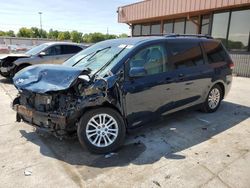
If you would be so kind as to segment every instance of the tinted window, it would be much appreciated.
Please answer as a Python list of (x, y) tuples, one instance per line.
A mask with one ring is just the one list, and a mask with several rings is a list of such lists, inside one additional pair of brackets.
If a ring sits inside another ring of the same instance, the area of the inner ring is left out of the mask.
[(69, 45), (63, 45), (62, 48), (62, 54), (70, 54), (77, 53), (83, 49), (77, 46)]
[(230, 25), (228, 41), (228, 48), (235, 51), (235, 50), (246, 51), (249, 49), (248, 45), (250, 33), (250, 10), (243, 10), (241, 11), (236, 11), (232, 12)]
[(222, 46), (219, 42), (214, 42), (210, 41), (210, 42), (203, 43), (204, 48), (208, 58), (208, 63), (215, 63), (219, 62), (226, 61), (228, 57), (227, 54)]
[(210, 18), (210, 15), (206, 15), (202, 16), (201, 30), (201, 34), (208, 35), (209, 33)]
[(133, 25), (133, 36), (137, 36), (141, 35), (141, 25)]
[(229, 18), (229, 12), (224, 12), (226, 13), (222, 13), (214, 14), (212, 29), (212, 36), (217, 39), (220, 39), (225, 45), (226, 43), (227, 30)]
[(177, 19), (179, 20), (175, 20), (174, 27), (174, 33), (180, 34), (184, 34), (185, 19)]
[(164, 29), (164, 33), (169, 34), (169, 33), (173, 33), (173, 22), (168, 22), (164, 23), (164, 27), (163, 25)]
[(142, 35), (150, 35), (150, 25), (142, 25)]
[(191, 19), (186, 22), (186, 29), (185, 33), (188, 34), (197, 34), (198, 32), (198, 28), (197, 26), (198, 22), (198, 18), (196, 17), (192, 17)]
[(145, 48), (137, 53), (129, 62), (130, 68), (135, 67), (144, 67), (146, 70), (148, 75), (151, 75), (161, 73), (165, 71), (166, 71), (166, 54), (165, 47), (161, 45), (155, 45)]
[(51, 47), (50, 47), (45, 50), (46, 55), (48, 56), (61, 55), (62, 53), (61, 49), (61, 45), (56, 45)]
[(169, 59), (170, 64), (176, 69), (182, 68), (193, 67), (195, 66), (204, 64), (204, 62), (202, 52), (199, 44), (197, 43), (192, 43), (188, 41), (187, 42), (181, 41), (169, 41), (167, 47)]
[(161, 34), (161, 24), (159, 23), (155, 23), (157, 24), (152, 24), (151, 27), (151, 35), (156, 35)]

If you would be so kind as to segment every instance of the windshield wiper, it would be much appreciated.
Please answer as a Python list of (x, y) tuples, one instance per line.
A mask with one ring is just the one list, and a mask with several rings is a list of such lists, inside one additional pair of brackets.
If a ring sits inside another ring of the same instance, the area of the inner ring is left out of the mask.
[(92, 81), (95, 77), (97, 73), (103, 70), (108, 66), (109, 66), (110, 63), (116, 58), (126, 49), (128, 45), (127, 45), (123, 48), (116, 54), (106, 63), (98, 70), (92, 75), (91, 80)]
[[(88, 54), (82, 58), (72, 65), (72, 68), (74, 66), (87, 57), (91, 55), (91, 56), (92, 57), (88, 57), (90, 58), (86, 60), (88, 61), (92, 58), (97, 54), (102, 51), (106, 49), (111, 48), (111, 46), (108, 47), (106, 47), (102, 49), (100, 49), (94, 52), (92, 52), (89, 54)], [(90, 54), (94, 54), (92, 55)]]
[(84, 59), (90, 55), (94, 53), (95, 52), (90, 52), (92, 53), (88, 54), (85, 56), (81, 58), (76, 62), (71, 66), (73, 67), (74, 66)]
[(106, 47), (102, 49), (96, 51), (92, 56), (87, 59), (87, 61), (90, 61), (95, 55), (104, 50), (111, 48), (111, 46), (107, 47)]

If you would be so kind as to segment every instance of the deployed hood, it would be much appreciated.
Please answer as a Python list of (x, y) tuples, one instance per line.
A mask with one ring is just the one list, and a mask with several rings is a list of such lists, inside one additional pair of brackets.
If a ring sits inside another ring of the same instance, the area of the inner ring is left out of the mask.
[(53, 65), (43, 64), (45, 65), (40, 65), (30, 66), (24, 69), (17, 73), (13, 79), (14, 84), (18, 89), (31, 91), (37, 93), (44, 93), (50, 91), (55, 91), (64, 90), (70, 87), (74, 80), (77, 79), (83, 70), (76, 68), (68, 66), (60, 65)]
[(30, 57), (30, 55), (24, 54), (4, 54), (6, 55), (2, 55), (1, 54), (0, 59), (4, 59), (8, 57), (20, 57), (21, 58)]

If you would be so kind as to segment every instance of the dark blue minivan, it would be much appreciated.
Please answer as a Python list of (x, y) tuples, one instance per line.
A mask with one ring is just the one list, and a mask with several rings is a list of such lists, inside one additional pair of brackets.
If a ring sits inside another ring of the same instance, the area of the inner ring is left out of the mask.
[(61, 138), (77, 133), (80, 143), (91, 151), (97, 153), (106, 153), (117, 149), (123, 144), (127, 129), (138, 126), (167, 114), (193, 106), (199, 106), (201, 110), (209, 113), (217, 111), (221, 101), (228, 93), (232, 82), (232, 70), (234, 65), (223, 45), (218, 41), (208, 36), (198, 35), (167, 35), (155, 37), (143, 37), (109, 40), (98, 43), (82, 51), (66, 61), (63, 65), (37, 65), (28, 67), (18, 73), (13, 80), (15, 85), (19, 91), (19, 95), (13, 102), (13, 107), (17, 112), (17, 121), (24, 121), (40, 129), (48, 131)]

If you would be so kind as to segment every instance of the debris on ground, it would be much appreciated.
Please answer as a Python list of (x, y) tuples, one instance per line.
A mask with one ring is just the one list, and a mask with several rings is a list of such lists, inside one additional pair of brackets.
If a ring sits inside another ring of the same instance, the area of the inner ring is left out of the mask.
[(166, 179), (170, 179), (171, 176), (170, 175), (166, 175), (165, 178)]
[(195, 152), (195, 155), (199, 155), (199, 153)]
[(31, 176), (32, 174), (32, 169), (28, 168), (27, 167), (24, 171), (24, 175), (27, 176)]
[(146, 138), (145, 134), (140, 134), (142, 135), (138, 135), (133, 138), (136, 139), (140, 137)]
[(175, 131), (177, 129), (173, 127), (169, 129), (172, 131)]
[(207, 130), (207, 127), (202, 127), (202, 130)]
[(153, 183), (158, 186), (161, 187), (160, 183), (154, 180)]
[(196, 118), (199, 120), (208, 124), (210, 124), (210, 121), (200, 118)]
[(140, 140), (136, 142), (133, 144), (136, 146), (141, 144), (141, 141)]
[(116, 153), (111, 152), (111, 153), (105, 155), (105, 157), (106, 159), (111, 157), (115, 155), (119, 155)]
[(230, 155), (228, 154), (225, 156), (230, 157)]

